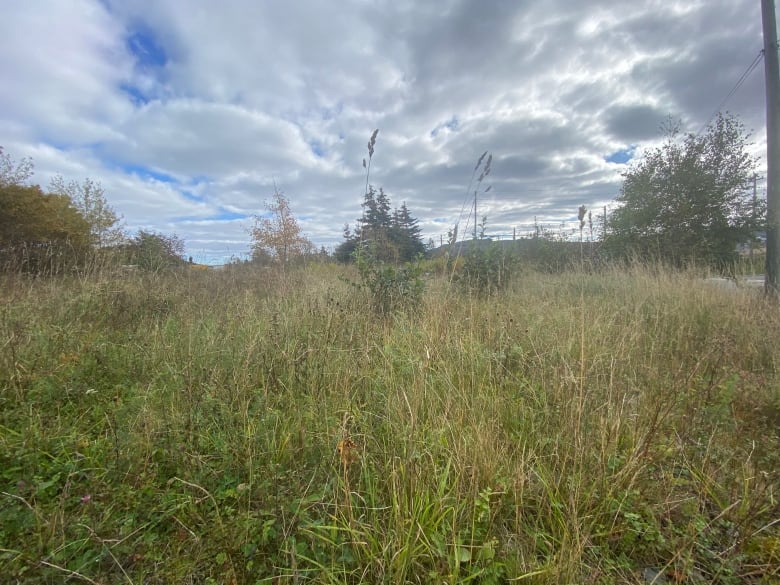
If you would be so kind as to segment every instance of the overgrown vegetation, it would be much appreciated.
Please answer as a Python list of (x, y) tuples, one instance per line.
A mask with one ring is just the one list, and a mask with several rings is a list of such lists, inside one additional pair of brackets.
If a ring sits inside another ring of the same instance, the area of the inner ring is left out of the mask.
[[(105, 203), (99, 184), (54, 182), (52, 195), (23, 184), (31, 174), (31, 162), (14, 163), (0, 151), (0, 220), (4, 278), (0, 285), (0, 573), (9, 583), (406, 583), (780, 583), (780, 348), (780, 318), (775, 305), (749, 290), (719, 288), (695, 275), (655, 265), (607, 267), (584, 236), (586, 217), (593, 240), (593, 216), (579, 207), (579, 242), (559, 241), (537, 229), (536, 237), (506, 245), (485, 239), (486, 217), (471, 242), (458, 242), (455, 223), (445, 255), (423, 262), (417, 222), (404, 205), (391, 215), (389, 197), (368, 183), (378, 130), (369, 139), (363, 218), (338, 251), (355, 262), (348, 265), (298, 262), (316, 256), (279, 191), (252, 231), (254, 261), (215, 270), (183, 263), (184, 243), (176, 237), (141, 230), (132, 240), (114, 229), (119, 218)], [(655, 187), (663, 156), (683, 147), (667, 145), (637, 169)], [(113, 261), (68, 271), (58, 258), (77, 259), (75, 241), (87, 260), (114, 251)], [(486, 151), (475, 166), (474, 214), (492, 158)], [(627, 206), (612, 216), (615, 228), (633, 207), (636, 174), (622, 192)], [(705, 247), (722, 263), (732, 243)], [(705, 191), (682, 189), (676, 202)], [(663, 184), (650, 195), (674, 196)]]
[(762, 202), (755, 199), (750, 187), (754, 181), (755, 162), (749, 154), (748, 133), (738, 119), (730, 115), (719, 114), (703, 134), (681, 135), (679, 124), (669, 123), (662, 146), (648, 152), (625, 172), (621, 193), (617, 200), (619, 207), (609, 216), (605, 246), (613, 257), (665, 262), (673, 266), (706, 265), (720, 269), (728, 269), (735, 262), (738, 245), (754, 241), (759, 231), (765, 229), (765, 210)]
[(415, 583), (643, 583), (649, 574), (673, 583), (777, 583), (780, 558), (778, 345), (780, 318), (758, 295), (717, 288), (690, 276), (650, 270), (549, 275), (528, 271), (491, 298), (454, 294), (446, 278), (431, 279), (418, 313), (379, 320), (369, 308), (370, 296), (339, 279), (341, 268), (323, 264), (275, 275), (245, 265), (229, 271), (143, 272), (83, 279), (5, 279), (0, 299), (0, 516), (0, 574), (10, 583)]
[(460, 251), (465, 247), (463, 255), (450, 256), (449, 262), (454, 282), (467, 292), (483, 296), (488, 296), (504, 288), (508, 285), (516, 263), (515, 251), (511, 247), (487, 241), (474, 240), (457, 249)]
[(170, 236), (146, 230), (139, 230), (136, 236), (114, 250), (117, 258), (127, 265), (134, 266), (146, 271), (159, 272), (179, 267), (183, 267), (184, 241), (174, 235)]
[(368, 159), (363, 159), (363, 166), (366, 170), (366, 183), (363, 207), (363, 217), (359, 219), (355, 234), (351, 233), (349, 226), (345, 226), (344, 234), (345, 240), (335, 251), (335, 258), (343, 262), (355, 262), (360, 281), (344, 279), (356, 288), (368, 294), (373, 314), (382, 317), (390, 317), (399, 312), (410, 314), (420, 311), (425, 288), (421, 264), (423, 247), (419, 236), (420, 232), (416, 219), (412, 218), (405, 204), (390, 217), (390, 200), (381, 188), (376, 192), (369, 182), (371, 164), (375, 150), (378, 128), (372, 134), (367, 144)]
[(70, 273), (84, 276), (110, 268), (131, 267), (154, 272), (183, 266), (184, 242), (178, 237), (141, 229), (132, 237), (127, 234), (120, 217), (108, 203), (101, 184), (88, 178), (82, 182), (72, 181), (67, 182), (60, 176), (55, 176), (46, 192), (37, 185), (28, 184), (33, 175), (33, 162), (28, 158), (16, 163), (0, 146), (0, 273), (11, 275), (23, 274), (46, 277)]
[(413, 217), (405, 202), (391, 212), (391, 200), (382, 187), (377, 190), (369, 183), (371, 163), (373, 159), (378, 130), (374, 130), (367, 145), (368, 159), (363, 159), (363, 166), (366, 170), (366, 186), (362, 205), (363, 213), (358, 219), (354, 230), (348, 225), (344, 226), (343, 236), (345, 240), (335, 248), (334, 256), (337, 261), (347, 263), (357, 260), (358, 254), (363, 250), (371, 248), (370, 256), (364, 255), (363, 262), (367, 261), (384, 264), (391, 264), (395, 266), (416, 261), (425, 253), (425, 247), (422, 242), (421, 231), (417, 219)]
[(382, 261), (375, 256), (375, 245), (365, 245), (355, 255), (355, 261), (360, 280), (352, 283), (356, 287), (367, 292), (370, 298), (372, 308), (375, 314), (381, 316), (390, 316), (399, 312), (414, 313), (421, 309), (425, 287), (425, 283), (423, 279), (421, 261), (409, 262), (399, 265)]
[(55, 274), (83, 264), (88, 257), (90, 250), (89, 224), (73, 205), (70, 199), (64, 195), (44, 193), (38, 186), (0, 185), (0, 270), (4, 272), (17, 272), (22, 271), (33, 274)]

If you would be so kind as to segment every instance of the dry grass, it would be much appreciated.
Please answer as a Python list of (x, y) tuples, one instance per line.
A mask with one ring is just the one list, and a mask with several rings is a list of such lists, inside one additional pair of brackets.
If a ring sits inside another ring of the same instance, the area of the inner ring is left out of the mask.
[(498, 296), (480, 300), (458, 294), (443, 280), (431, 280), (422, 310), (413, 316), (375, 319), (368, 300), (325, 265), (304, 272), (192, 271), (175, 275), (130, 275), (70, 281), (20, 279), (6, 285), (0, 312), (0, 484), (0, 572), (19, 582), (234, 583), (433, 582), (640, 583), (648, 570), (682, 582), (775, 583), (780, 562), (778, 345), (780, 315), (755, 295), (712, 288), (691, 276), (641, 269), (594, 274), (524, 275)]

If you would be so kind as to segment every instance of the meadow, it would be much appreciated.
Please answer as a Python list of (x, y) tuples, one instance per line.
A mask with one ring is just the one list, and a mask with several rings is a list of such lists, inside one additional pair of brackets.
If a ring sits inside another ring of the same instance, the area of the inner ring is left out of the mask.
[(780, 310), (755, 292), (717, 288), (690, 274), (641, 267), (555, 274), (521, 270), (505, 289), (489, 297), (465, 294), (442, 276), (431, 276), (417, 310), (378, 317), (347, 267), (316, 265), (283, 273), (240, 267), (226, 271), (102, 274), (81, 278), (4, 277), (0, 291), (0, 583), (198, 584), (399, 583), (724, 583), (780, 584)]

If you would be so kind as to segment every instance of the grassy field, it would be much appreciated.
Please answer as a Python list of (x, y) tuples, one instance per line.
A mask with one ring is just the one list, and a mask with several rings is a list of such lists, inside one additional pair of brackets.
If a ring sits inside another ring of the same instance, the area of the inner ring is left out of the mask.
[(192, 271), (167, 275), (131, 274), (78, 280), (5, 278), (0, 285), (0, 567), (1, 583), (200, 584), (225, 583), (650, 583), (780, 583), (780, 310), (749, 291), (722, 290), (689, 276), (640, 269), (589, 274), (519, 274), (508, 289), (488, 299), (470, 298), (437, 278), (429, 280), (423, 304), (415, 314), (376, 318), (362, 292), (338, 277), (336, 266), (314, 266), (304, 272)]

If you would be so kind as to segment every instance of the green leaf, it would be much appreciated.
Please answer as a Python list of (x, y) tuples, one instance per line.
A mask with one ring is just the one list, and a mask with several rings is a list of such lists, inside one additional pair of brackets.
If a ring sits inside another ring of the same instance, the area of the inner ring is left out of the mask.
[(470, 562), (472, 557), (471, 552), (468, 548), (462, 547), (458, 547), (455, 549), (456, 553), (456, 561), (458, 564), (462, 563), (466, 563)]

